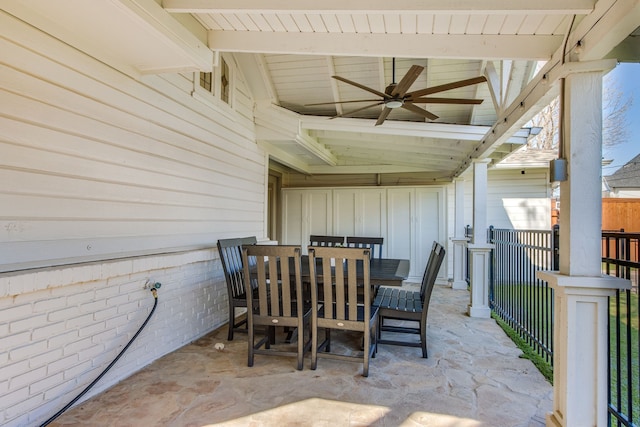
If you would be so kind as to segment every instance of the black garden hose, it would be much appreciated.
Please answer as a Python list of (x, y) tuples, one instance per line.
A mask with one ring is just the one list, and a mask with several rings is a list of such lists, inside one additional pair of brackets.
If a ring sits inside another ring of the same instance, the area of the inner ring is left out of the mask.
[(44, 427), (48, 425), (61, 415), (75, 403), (85, 394), (106, 374), (125, 352), (146, 326), (154, 312), (157, 306), (158, 301), (157, 290), (160, 286), (160, 283), (156, 283), (152, 286), (151, 291), (154, 297), (154, 306), (144, 322), (139, 329), (131, 339), (110, 364), (102, 372), (99, 376), (95, 379), (79, 394), (71, 401), (55, 414), (43, 423), (40, 427)]

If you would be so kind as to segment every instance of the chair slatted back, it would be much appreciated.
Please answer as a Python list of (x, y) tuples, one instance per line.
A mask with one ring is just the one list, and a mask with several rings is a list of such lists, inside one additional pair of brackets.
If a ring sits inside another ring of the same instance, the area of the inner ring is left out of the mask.
[[(300, 246), (283, 246), (256, 245), (243, 247), (244, 274), (246, 279), (245, 286), (257, 286), (258, 292), (258, 305), (254, 306), (255, 302), (248, 298), (247, 305), (248, 311), (264, 318), (289, 317), (296, 317), (302, 310), (301, 250)], [(301, 304), (298, 310), (294, 308), (295, 304)]]
[(310, 245), (312, 246), (325, 247), (329, 247), (344, 246), (344, 236), (334, 236), (314, 235), (310, 235)]
[(222, 264), (229, 294), (229, 298), (236, 298), (244, 294), (242, 247), (244, 245), (254, 245), (258, 242), (255, 236), (250, 237), (223, 239), (218, 240), (217, 246)]
[(378, 259), (382, 258), (382, 246), (384, 242), (384, 237), (366, 237), (346, 236), (346, 243), (347, 247), (366, 248), (370, 249), (370, 253), (372, 258), (377, 257)]
[[(371, 291), (370, 280), (370, 254), (368, 249), (320, 247), (308, 247), (312, 296), (312, 305), (316, 305), (319, 298), (324, 302), (323, 318), (353, 322), (358, 322), (358, 306), (364, 309), (364, 319), (370, 319), (370, 295)], [(322, 292), (322, 297), (313, 291), (318, 289)], [(327, 286), (328, 282), (334, 286)], [(362, 330), (360, 327), (353, 330)]]
[(423, 317), (426, 319), (429, 303), (433, 288), (439, 271), (444, 259), (446, 251), (442, 245), (434, 241), (433, 246), (429, 260), (427, 264), (421, 285), (420, 298), (422, 302), (423, 310)]

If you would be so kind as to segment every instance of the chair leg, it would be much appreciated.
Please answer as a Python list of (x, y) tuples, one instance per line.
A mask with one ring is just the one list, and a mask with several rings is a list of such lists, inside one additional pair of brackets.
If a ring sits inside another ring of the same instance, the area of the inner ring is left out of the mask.
[(229, 308), (229, 312), (228, 333), (228, 341), (232, 341), (233, 340), (235, 324), (235, 307), (230, 301)]
[(367, 331), (363, 334), (364, 336), (363, 367), (363, 375), (364, 377), (368, 377), (369, 368), (370, 348), (371, 348), (370, 343), (370, 331)]
[[(304, 361), (304, 332), (302, 332), (298, 338), (297, 355), (297, 367), (298, 371), (303, 369)], [(302, 329), (304, 325), (300, 325), (297, 329)]]
[(317, 362), (318, 340), (318, 331), (317, 326), (313, 325), (311, 329), (311, 344), (312, 342), (311, 349), (311, 369), (314, 370), (317, 368)]
[(427, 351), (426, 329), (426, 325), (420, 325), (420, 336), (422, 352), (422, 357), (424, 358), (428, 358)]
[(252, 326), (248, 330), (248, 367), (252, 367), (254, 363), (254, 331)]

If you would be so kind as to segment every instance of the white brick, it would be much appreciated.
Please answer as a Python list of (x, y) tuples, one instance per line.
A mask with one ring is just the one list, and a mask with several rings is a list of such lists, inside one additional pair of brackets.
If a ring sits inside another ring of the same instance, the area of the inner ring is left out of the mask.
[(61, 320), (64, 320), (79, 316), (79, 315), (83, 314), (78, 307), (70, 307), (48, 312), (48, 320), (53, 322)]
[(95, 299), (106, 299), (120, 294), (119, 287), (115, 285), (109, 283), (95, 289)]
[(29, 412), (34, 409), (38, 407), (43, 403), (44, 398), (45, 397), (41, 394), (30, 398), (17, 403), (7, 408), (6, 413), (9, 418), (13, 418), (25, 413)]
[(44, 300), (38, 301), (33, 304), (33, 311), (36, 313), (45, 313), (60, 309), (66, 307), (67, 303), (65, 297), (58, 297), (56, 298), (50, 297)]
[[(82, 391), (77, 383), (76, 379), (72, 377), (71, 379), (49, 389), (44, 392), (44, 398), (46, 402), (50, 402), (54, 399), (60, 399), (66, 392), (70, 396), (68, 400), (72, 400), (76, 395)], [(60, 408), (66, 403), (67, 399), (62, 399), (58, 406), (56, 404), (56, 409)]]
[(25, 360), (14, 363), (0, 365), (0, 380), (8, 379), (12, 379), (12, 376), (28, 372), (29, 368), (28, 361)]
[(93, 345), (93, 346), (81, 351), (78, 353), (80, 360), (91, 360), (95, 358), (97, 356), (103, 353), (104, 349), (104, 345), (100, 344), (96, 344), (98, 345)]
[(84, 326), (89, 324), (89, 325), (93, 323), (93, 313), (89, 313), (76, 317), (72, 318), (66, 321), (66, 329), (76, 329)]
[(10, 392), (2, 396), (2, 406), (7, 408), (20, 402), (28, 398), (29, 396), (29, 392), (28, 387), (23, 387), (21, 388), (17, 388), (13, 389), (9, 388)]
[(27, 304), (23, 304), (0, 310), (0, 322), (8, 322), (19, 319), (22, 319), (31, 315), (32, 309), (31, 305)]
[(16, 333), (24, 331), (33, 329), (41, 326), (46, 323), (47, 316), (44, 314), (39, 315), (35, 315), (25, 319), (13, 321), (11, 322), (9, 327), (10, 333)]
[(43, 366), (39, 368), (33, 369), (21, 374), (17, 375), (13, 375), (10, 379), (10, 387), (12, 390), (16, 390), (21, 387), (26, 386), (42, 378), (46, 375), (46, 367)]
[(63, 349), (63, 354), (68, 355), (77, 353), (91, 346), (92, 344), (90, 338), (84, 338), (72, 342), (67, 344)]
[(137, 301), (132, 301), (125, 304), (120, 304), (117, 306), (117, 310), (119, 314), (125, 313), (129, 313), (138, 309), (139, 305)]
[[(9, 381), (7, 380), (1, 380), (0, 383), (0, 396), (4, 395), (5, 394), (9, 391)], [(0, 416), (0, 421), (1, 419), (1, 414)]]
[(84, 374), (90, 369), (92, 364), (91, 361), (84, 361), (72, 366), (64, 371), (64, 376), (65, 380), (72, 379)]
[(106, 305), (110, 307), (118, 307), (122, 304), (126, 303), (129, 299), (129, 295), (125, 294), (121, 294), (107, 299), (106, 301)]
[(106, 307), (106, 301), (102, 299), (99, 300), (86, 303), (81, 306), (82, 313), (92, 313), (94, 314), (101, 311), (102, 310)]
[(67, 297), (67, 305), (72, 306), (81, 305), (94, 300), (95, 298), (95, 291), (92, 289), (87, 291), (74, 294)]
[[(104, 332), (99, 334), (97, 334), (92, 337), (92, 341), (93, 343), (97, 343), (108, 342), (118, 335), (115, 328), (112, 329), (108, 329)], [(126, 322), (126, 317), (125, 320)]]
[(92, 336), (97, 334), (105, 330), (105, 322), (101, 322), (97, 323), (94, 323), (86, 326), (79, 329), (79, 336), (82, 337)]
[(72, 267), (72, 273), (73, 283), (79, 283), (88, 282), (92, 280), (92, 266), (88, 265)]
[(117, 315), (117, 307), (110, 307), (104, 310), (98, 311), (93, 314), (94, 320), (98, 321), (108, 319), (113, 317)]
[(48, 375), (50, 375), (57, 372), (61, 372), (66, 370), (72, 367), (78, 362), (79, 358), (77, 354), (72, 354), (58, 359), (47, 365), (47, 371)]
[(62, 348), (66, 346), (67, 344), (76, 340), (78, 336), (78, 331), (74, 330), (70, 330), (54, 336), (51, 336), (48, 341), (48, 345), (50, 349)]
[(29, 364), (30, 368), (35, 368), (41, 366), (46, 366), (51, 363), (59, 360), (62, 355), (62, 349), (55, 349), (41, 354), (35, 355), (29, 358)]
[(35, 339), (46, 338), (57, 335), (65, 330), (65, 322), (58, 322), (56, 323), (48, 324), (44, 326), (35, 328), (32, 330), (32, 334), (31, 339)]
[(118, 288), (119, 293), (126, 294), (131, 293), (137, 291), (143, 291), (146, 280), (139, 280), (141, 281), (128, 282), (120, 284)]
[(58, 384), (63, 381), (63, 376), (62, 372), (57, 374), (53, 375), (32, 383), (29, 388), (30, 394), (36, 394), (57, 385)]
[(30, 341), (30, 334), (27, 330), (23, 332), (14, 334), (3, 337), (0, 337), (0, 348), (8, 350), (15, 348), (19, 346), (24, 345)]
[(27, 345), (15, 348), (9, 352), (9, 358), (16, 361), (24, 359), (28, 359), (30, 356), (39, 354), (47, 350), (47, 340), (42, 340), (40, 341), (32, 342)]

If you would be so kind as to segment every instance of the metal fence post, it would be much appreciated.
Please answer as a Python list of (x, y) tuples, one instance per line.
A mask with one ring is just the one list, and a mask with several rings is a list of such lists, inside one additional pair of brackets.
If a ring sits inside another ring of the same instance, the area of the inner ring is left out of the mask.
[(559, 270), (559, 248), (560, 244), (559, 235), (559, 228), (560, 228), (559, 224), (555, 224), (552, 229), (552, 257), (553, 261), (552, 266), (552, 270)]

